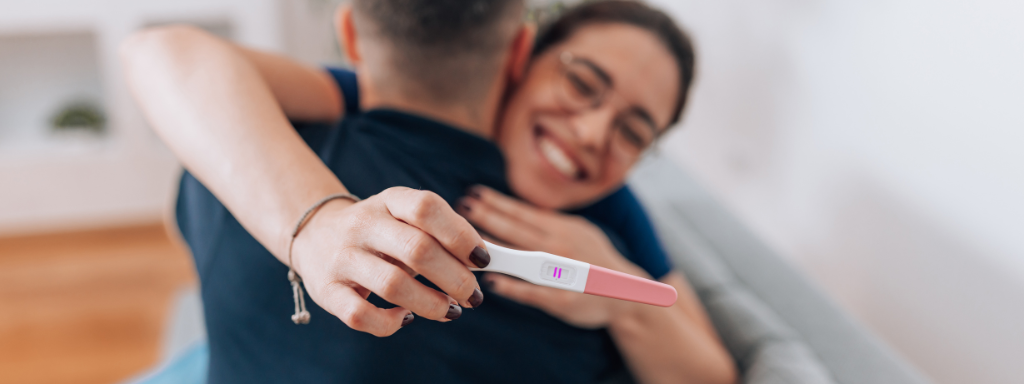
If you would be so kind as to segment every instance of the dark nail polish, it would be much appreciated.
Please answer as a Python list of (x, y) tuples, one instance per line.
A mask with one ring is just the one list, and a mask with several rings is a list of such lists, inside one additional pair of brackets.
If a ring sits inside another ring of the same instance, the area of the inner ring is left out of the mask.
[(474, 308), (479, 307), (482, 303), (484, 298), (483, 294), (479, 289), (475, 289), (474, 291), (468, 300), (468, 303)]
[(462, 200), (461, 200), (456, 204), (458, 204), (458, 208), (467, 211), (471, 211), (471, 207)]
[(491, 262), (491, 258), (488, 252), (484, 249), (478, 246), (473, 249), (469, 258), (471, 262), (479, 268), (484, 268)]
[(412, 313), (408, 313), (403, 319), (401, 326), (404, 327), (412, 323), (415, 318), (415, 317)]
[(462, 308), (455, 304), (449, 304), (449, 308), (445, 317), (450, 320), (454, 320), (459, 318), (462, 313)]
[(481, 197), (478, 187), (472, 187), (467, 190), (467, 194), (472, 197), (478, 199)]

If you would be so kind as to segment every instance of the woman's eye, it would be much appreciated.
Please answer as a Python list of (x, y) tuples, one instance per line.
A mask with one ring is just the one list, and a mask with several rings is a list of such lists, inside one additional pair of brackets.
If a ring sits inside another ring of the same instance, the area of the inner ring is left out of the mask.
[(631, 146), (641, 150), (647, 147), (647, 141), (641, 134), (636, 131), (637, 128), (625, 123), (619, 123), (619, 132), (628, 143)]
[(597, 93), (597, 89), (586, 81), (581, 78), (578, 74), (572, 73), (568, 73), (567, 77), (569, 81), (572, 85), (574, 90), (580, 95), (584, 97), (594, 97)]

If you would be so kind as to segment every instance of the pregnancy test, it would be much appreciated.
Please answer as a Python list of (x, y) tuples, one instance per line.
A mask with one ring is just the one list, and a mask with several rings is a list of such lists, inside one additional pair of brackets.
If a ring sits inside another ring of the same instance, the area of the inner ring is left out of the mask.
[(672, 286), (651, 280), (608, 269), (572, 259), (542, 252), (520, 251), (499, 246), (485, 241), (491, 260), (486, 268), (472, 270), (495, 272), (511, 275), (537, 285), (600, 296), (666, 307), (673, 305), (677, 298), (677, 292)]

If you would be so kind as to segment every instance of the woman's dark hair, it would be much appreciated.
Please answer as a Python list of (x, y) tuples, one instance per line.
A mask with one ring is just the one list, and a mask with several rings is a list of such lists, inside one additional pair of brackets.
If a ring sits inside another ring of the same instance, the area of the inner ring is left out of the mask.
[(689, 38), (668, 15), (643, 3), (625, 0), (609, 0), (603, 1), (588, 2), (569, 9), (558, 19), (540, 33), (535, 44), (533, 55), (538, 56), (554, 46), (569, 39), (580, 29), (587, 26), (599, 24), (624, 24), (634, 26), (648, 31), (656, 36), (676, 60), (680, 76), (679, 96), (670, 126), (679, 121), (687, 99), (689, 89), (694, 76), (695, 54)]

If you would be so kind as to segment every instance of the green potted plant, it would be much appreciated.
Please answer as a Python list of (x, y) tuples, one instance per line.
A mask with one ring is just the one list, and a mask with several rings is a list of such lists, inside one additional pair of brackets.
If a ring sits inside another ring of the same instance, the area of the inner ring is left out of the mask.
[(84, 101), (75, 101), (67, 104), (58, 111), (51, 120), (51, 124), (52, 132), (59, 136), (80, 136), (84, 135), (96, 137), (105, 133), (106, 129), (106, 118), (102, 109), (95, 103)]

